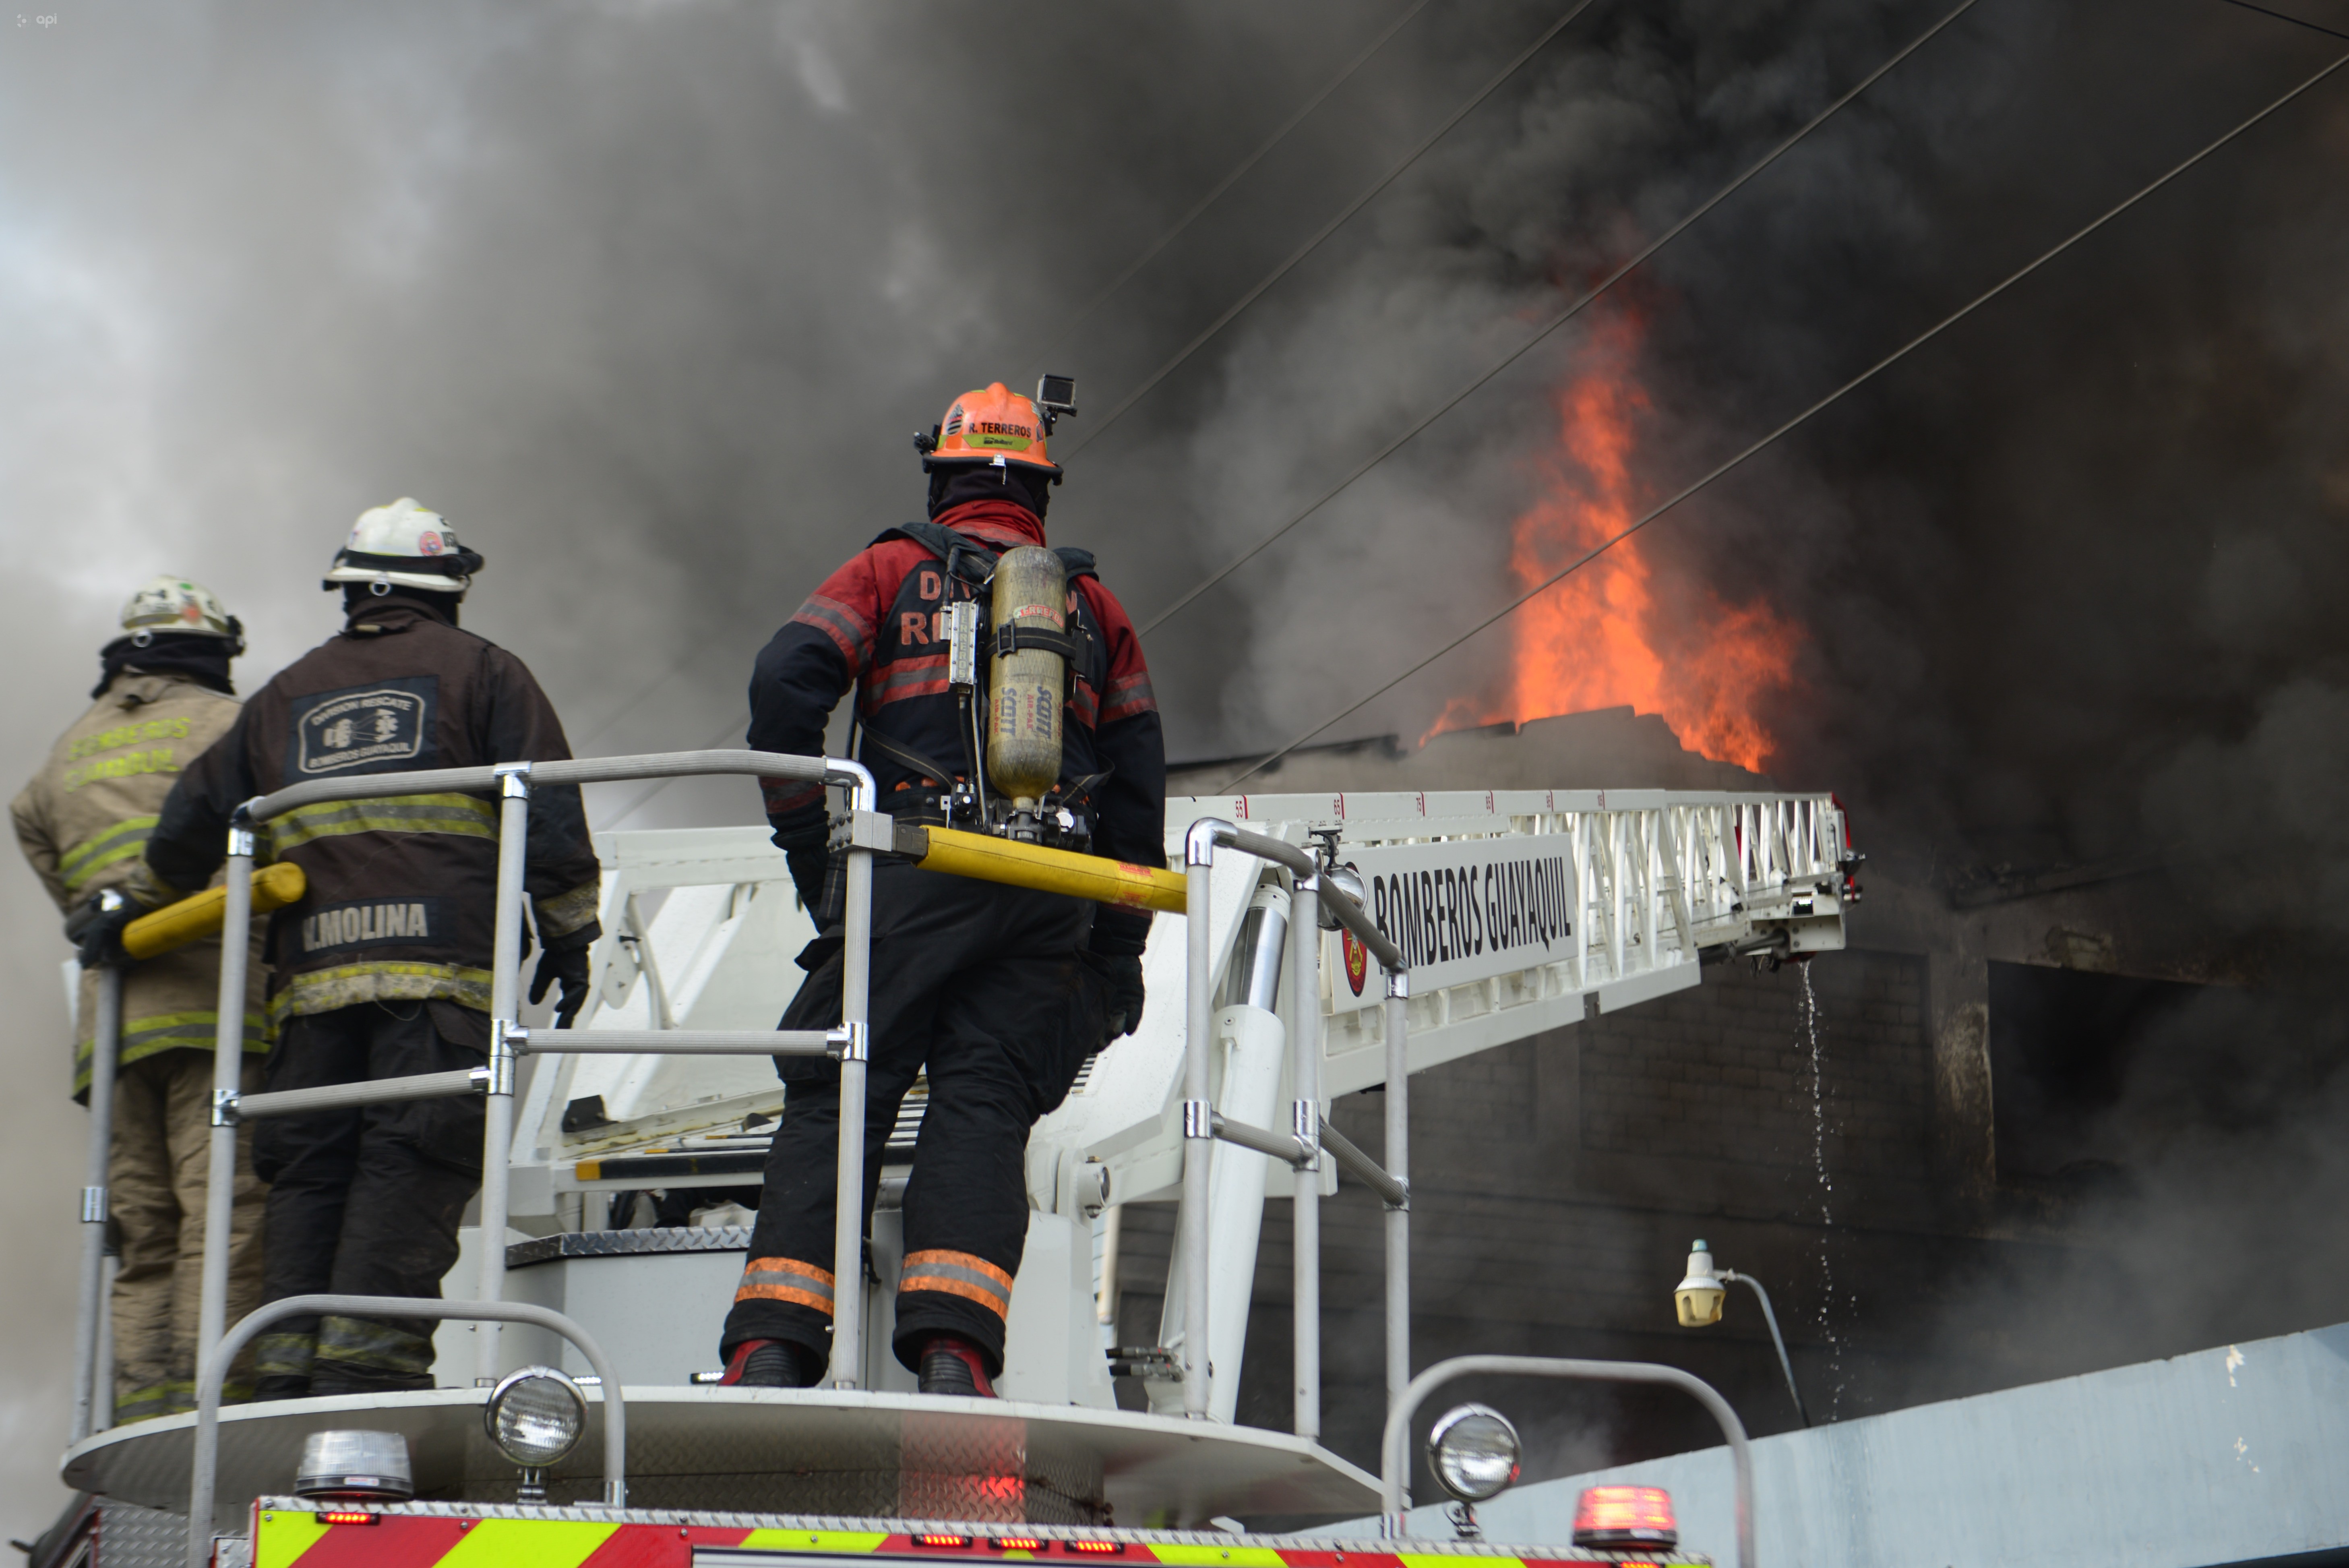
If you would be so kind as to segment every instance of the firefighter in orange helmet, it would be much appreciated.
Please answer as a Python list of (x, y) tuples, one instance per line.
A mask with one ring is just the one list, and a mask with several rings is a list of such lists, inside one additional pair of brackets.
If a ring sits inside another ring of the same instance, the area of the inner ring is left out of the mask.
[[(1149, 914), (883, 863), (874, 868), (865, 1210), (868, 1214), (902, 1097), (926, 1070), (930, 1090), (904, 1205), (905, 1257), (896, 1297), (893, 1349), (926, 1392), (988, 1396), (1002, 1368), (1005, 1326), (1029, 1213), (1022, 1156), (1030, 1128), (1064, 1096), (1085, 1057), (1139, 1023)], [(1047, 454), (1051, 415), (1073, 410), (1067, 384), (1049, 377), (1034, 400), (997, 383), (956, 399), (932, 433), (916, 439), (929, 480), (928, 520), (888, 530), (818, 587), (757, 659), (749, 744), (762, 751), (818, 754), (833, 706), (854, 687), (864, 764), (874, 773), (885, 809), (907, 821), (968, 823), (984, 766), (947, 676), (946, 607), (977, 597), (1003, 551), (1045, 545), (1044, 513), (1061, 472)], [(819, 1379), (830, 1355), (840, 1069), (830, 1060), (781, 1058), (788, 1101), (770, 1157), (750, 1256), (721, 1339), (728, 1383), (807, 1386)], [(1061, 549), (1076, 655), (1065, 701), (1059, 799), (1101, 856), (1164, 866), (1164, 759), (1160, 718), (1133, 625), (1082, 550)], [(822, 934), (799, 961), (811, 972), (782, 1020), (784, 1029), (828, 1028), (841, 1009), (840, 903), (828, 871), (823, 791), (776, 780), (766, 787), (766, 813)]]

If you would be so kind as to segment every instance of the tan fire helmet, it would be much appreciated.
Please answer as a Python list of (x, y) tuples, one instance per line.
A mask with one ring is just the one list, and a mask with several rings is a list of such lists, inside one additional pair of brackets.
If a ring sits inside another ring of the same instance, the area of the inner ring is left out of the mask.
[(140, 586), (125, 603), (120, 613), (121, 628), (143, 645), (158, 634), (196, 635), (223, 639), (243, 646), (242, 625), (209, 589), (183, 576), (166, 573)]

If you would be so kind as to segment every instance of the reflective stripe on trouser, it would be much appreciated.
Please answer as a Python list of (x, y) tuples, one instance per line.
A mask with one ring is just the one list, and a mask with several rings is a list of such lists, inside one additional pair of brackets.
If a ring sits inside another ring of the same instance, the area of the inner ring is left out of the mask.
[(195, 1407), (194, 1386), (191, 1381), (173, 1381), (124, 1390), (118, 1382), (112, 1421), (118, 1425), (187, 1411)]
[(274, 1332), (260, 1336), (255, 1345), (255, 1377), (334, 1377), (352, 1374), (369, 1382), (428, 1380), (436, 1356), (432, 1335), (383, 1321), (328, 1315), (319, 1319), (316, 1333)]
[[(1064, 897), (968, 881), (896, 864), (874, 868), (872, 1038), (865, 1122), (864, 1210), (869, 1215), (898, 1105), (924, 1072), (930, 1090), (902, 1211), (909, 1277), (898, 1293), (892, 1351), (912, 1369), (928, 1338), (951, 1333), (978, 1347), (992, 1376), (999, 1372), (1011, 1282), (1020, 1265), (1029, 1216), (1023, 1152), (1033, 1123), (1061, 1100), (1086, 1055), (1101, 1044), (1107, 987), (1078, 954), (1092, 922), (1092, 907)], [(838, 1064), (794, 1056), (778, 1064), (788, 1090), (783, 1118), (770, 1152), (750, 1253), (755, 1259), (832, 1259), (837, 1163)], [(781, 1338), (828, 1356), (832, 1317), (792, 1299), (738, 1295), (723, 1331), (721, 1351), (751, 1338)], [(782, 1020), (785, 1028), (823, 1028), (839, 1021), (840, 962), (834, 953), (810, 973)]]
[(316, 1346), (316, 1332), (289, 1332), (274, 1330), (258, 1336), (254, 1343), (254, 1374), (257, 1378), (289, 1377), (309, 1378), (313, 1368)]
[(314, 1378), (326, 1373), (330, 1366), (401, 1378), (428, 1378), (435, 1358), (432, 1335), (407, 1325), (329, 1314), (319, 1321), (313, 1370)]
[(945, 1250), (930, 1250), (909, 1254), (905, 1259), (898, 1287), (902, 1311), (905, 1295), (927, 1292), (943, 1293), (976, 1303), (1007, 1320), (1013, 1287), (1012, 1276), (974, 1254)]
[[(192, 1408), (206, 1188), (208, 1184), (212, 1059), (210, 1051), (173, 1050), (129, 1064), (117, 1075), (109, 1172), (109, 1207), (119, 1241), (120, 1263), (110, 1298), (115, 1358), (116, 1420), (123, 1421)], [(240, 1133), (232, 1219), (228, 1314), (233, 1323), (260, 1300), (264, 1190), (253, 1171), (251, 1134)], [(252, 1381), (242, 1356), (227, 1382), (229, 1398), (249, 1397)], [(259, 1087), (260, 1063), (248, 1057), (242, 1084), (248, 1093)]]
[(787, 1258), (754, 1258), (747, 1264), (735, 1301), (769, 1301), (791, 1303), (812, 1309), (830, 1318), (834, 1313), (834, 1276), (831, 1272), (809, 1263)]

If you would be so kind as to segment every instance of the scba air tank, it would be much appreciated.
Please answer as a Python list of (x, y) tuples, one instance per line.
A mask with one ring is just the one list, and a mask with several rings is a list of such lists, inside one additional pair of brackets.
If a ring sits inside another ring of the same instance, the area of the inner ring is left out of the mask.
[(1033, 813), (1060, 777), (1062, 752), (1062, 711), (1067, 687), (1066, 663), (1060, 651), (1025, 645), (1005, 651), (1005, 628), (1042, 633), (1061, 637), (1068, 628), (1066, 569), (1055, 552), (1040, 546), (1019, 546), (1006, 552), (998, 562), (994, 575), (991, 619), (997, 642), (990, 677), (986, 765), (989, 780), (999, 793), (1010, 797), (1016, 811)]

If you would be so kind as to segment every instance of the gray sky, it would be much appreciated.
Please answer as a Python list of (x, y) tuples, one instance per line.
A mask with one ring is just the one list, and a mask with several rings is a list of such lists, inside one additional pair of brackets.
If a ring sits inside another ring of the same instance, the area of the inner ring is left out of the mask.
[[(15, 589), (0, 629), (0, 723), (25, 774), (78, 711), (128, 588), (163, 569), (211, 584), (252, 628), (248, 688), (333, 628), (316, 576), (361, 508), (413, 493), (489, 556), (466, 618), (531, 662), (585, 752), (704, 744), (740, 713), (750, 657), (823, 571), (921, 501), (908, 436), (967, 386), (1069, 370), (1096, 416), (1390, 165), (1563, 8), (1441, 0), (1080, 331), (1054, 330), (1400, 11), (1399, 0), (1285, 5), (251, 5), (53, 3), (0, 32), (0, 522)], [(1703, 640), (1713, 610), (1762, 597), (1802, 633), (1794, 681), (1767, 699), (1779, 777), (1839, 788), (1889, 834), (2027, 829), (2079, 854), (2152, 835), (2224, 870), (2220, 804), (2324, 868), (2349, 867), (2340, 811), (2344, 556), (2344, 97), (2329, 88), (1651, 538), (1658, 648)], [(1050, 519), (1144, 618), (1510, 346), (1542, 315), (1941, 13), (1940, 4), (1603, 0), (1416, 169), (1072, 463)], [(1609, 321), (1637, 328), (1635, 492), (1659, 494), (2178, 159), (2323, 59), (2328, 40), (2210, 0), (2115, 7), (1991, 0), (1642, 275)], [(1557, 390), (1590, 369), (1594, 338), (1578, 326), (1151, 640), (1175, 756), (1222, 756), (1276, 742), (1508, 597), (1511, 524), (1558, 472)], [(0, 1292), (0, 1510), (27, 1532), (55, 1506), (48, 1453), (62, 1427), (81, 1116), (67, 1106), (55, 913), (23, 873), (0, 877), (15, 1096)], [(1506, 642), (1487, 639), (1336, 732), (1422, 732), (1449, 697), (1501, 682)], [(716, 784), (672, 789), (631, 826), (745, 819), (750, 793)]]

